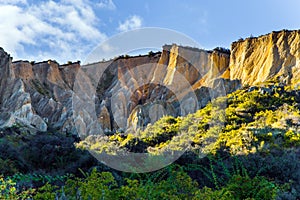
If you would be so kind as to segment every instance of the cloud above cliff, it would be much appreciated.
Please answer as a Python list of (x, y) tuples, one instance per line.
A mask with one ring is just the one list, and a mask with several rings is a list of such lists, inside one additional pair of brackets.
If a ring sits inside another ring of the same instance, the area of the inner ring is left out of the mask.
[[(107, 36), (96, 27), (99, 21), (90, 3), (84, 0), (65, 0), (59, 3), (50, 0), (24, 6), (19, 3), (25, 4), (28, 3), (24, 0), (5, 1), (1, 0), (0, 11), (0, 19), (5, 19), (0, 24), (0, 45), (15, 57), (20, 58), (43, 60), (51, 58), (57, 59), (58, 61), (65, 62), (74, 58), (83, 59), (86, 54), (100, 42), (104, 40)], [(30, 54), (26, 53), (31, 50)]]
[(134, 15), (128, 18), (123, 22), (119, 23), (119, 27), (118, 28), (119, 31), (127, 31), (139, 28), (142, 26), (142, 18), (140, 16)]

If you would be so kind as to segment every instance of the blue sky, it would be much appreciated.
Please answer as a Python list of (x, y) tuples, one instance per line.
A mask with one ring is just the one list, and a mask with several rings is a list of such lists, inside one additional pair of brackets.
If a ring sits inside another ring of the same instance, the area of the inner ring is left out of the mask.
[(230, 48), (231, 42), (242, 38), (264, 34), (275, 30), (300, 28), (300, 1), (296, 0), (255, 0), (251, 1), (231, 0), (226, 1), (206, 0), (150, 0), (44, 0), (0, 0), (0, 46), (13, 56), (14, 60), (23, 59), (40, 61), (50, 59), (55, 59), (62, 63), (72, 60), (83, 60), (88, 53), (100, 43), (121, 32), (143, 27), (157, 27), (171, 29), (182, 33), (192, 38), (205, 48), (209, 49), (219, 46)]

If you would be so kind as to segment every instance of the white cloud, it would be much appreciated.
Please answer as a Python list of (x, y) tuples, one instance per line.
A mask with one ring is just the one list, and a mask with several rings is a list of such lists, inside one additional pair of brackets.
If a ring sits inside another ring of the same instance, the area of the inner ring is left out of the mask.
[(116, 8), (116, 7), (113, 1), (111, 0), (101, 0), (97, 5), (98, 7), (111, 10), (115, 10)]
[(118, 48), (116, 47), (115, 47), (110, 44), (106, 42), (102, 44), (101, 43), (101, 47), (100, 45), (102, 51), (105, 53), (109, 53), (113, 52)]
[[(66, 62), (67, 60), (82, 59), (97, 45), (106, 38), (105, 34), (99, 31), (97, 27), (98, 19), (94, 12), (91, 4), (85, 0), (64, 0), (58, 3), (51, 0), (45, 1), (24, 6), (19, 4), (0, 4), (0, 19), (6, 19), (1, 21), (0, 26), (0, 46), (10, 53), (16, 59), (33, 59), (43, 60), (51, 58), (61, 62)], [(26, 2), (26, 0), (11, 0), (11, 2)], [(1, 3), (5, 0), (0, 0)]]
[(125, 20), (125, 22), (121, 23), (119, 23), (119, 25), (118, 30), (121, 31), (128, 31), (134, 29), (140, 28), (142, 25), (142, 18), (136, 15), (134, 15)]

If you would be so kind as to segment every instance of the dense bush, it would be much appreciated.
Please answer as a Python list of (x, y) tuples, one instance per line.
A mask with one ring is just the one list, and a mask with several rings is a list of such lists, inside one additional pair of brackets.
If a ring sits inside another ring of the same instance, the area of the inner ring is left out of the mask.
[[(98, 172), (95, 168), (90, 174), (86, 174), (86, 178), (70, 178), (65, 182), (64, 186), (60, 187), (47, 183), (40, 188), (18, 191), (15, 186), (16, 184), (10, 180), (0, 179), (1, 199), (27, 199), (32, 196), (35, 199), (82, 199), (86, 200), (113, 199), (145, 199), (163, 199), (167, 200), (172, 199), (245, 199), (249, 198), (254, 199), (275, 199), (278, 190), (276, 185), (263, 177), (250, 178), (249, 176), (234, 175), (224, 187), (216, 189), (205, 187), (199, 190), (197, 182), (193, 181), (191, 177), (179, 167), (179, 169), (170, 171), (168, 175), (160, 178), (152, 179), (143, 179), (125, 178), (123, 183), (118, 183), (111, 172)], [(159, 171), (155, 173), (161, 174)]]
[(65, 136), (58, 133), (40, 133), (33, 135), (21, 132), (17, 128), (4, 130), (5, 134), (6, 133), (4, 137), (0, 138), (0, 173), (6, 175), (12, 175), (18, 172), (27, 173), (39, 172), (43, 174), (48, 173), (55, 175), (58, 174), (73, 173), (77, 173), (78, 168), (88, 169), (90, 167), (96, 164), (95, 159), (86, 151), (74, 147), (74, 138)]

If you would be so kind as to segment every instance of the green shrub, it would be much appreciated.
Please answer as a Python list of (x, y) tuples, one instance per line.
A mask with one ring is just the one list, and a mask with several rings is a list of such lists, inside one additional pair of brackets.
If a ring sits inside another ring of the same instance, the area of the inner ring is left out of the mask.
[(234, 199), (233, 195), (228, 191), (226, 189), (216, 190), (212, 190), (211, 188), (205, 187), (200, 190), (197, 191), (193, 199), (194, 200), (201, 200), (199, 199), (208, 200), (230, 200)]
[(225, 189), (231, 193), (235, 199), (239, 200), (240, 199), (246, 199), (250, 198), (255, 199), (261, 199), (268, 200), (275, 199), (276, 195), (277, 195), (278, 189), (276, 185), (265, 178), (260, 176), (258, 176), (252, 179), (250, 177), (246, 176), (235, 175), (232, 178), (226, 186)]
[(10, 179), (6, 179), (2, 177), (4, 176), (0, 176), (0, 199), (7, 200), (12, 200), (19, 199), (23, 200), (32, 198), (34, 191), (34, 189), (30, 189), (22, 191), (18, 191), (16, 187), (17, 183), (13, 181)]
[(135, 179), (131, 180), (132, 179), (126, 179), (126, 184), (122, 186), (118, 192), (118, 199), (129, 199), (127, 200), (136, 199), (165, 199), (163, 200), (176, 199), (180, 200), (183, 199), (192, 199), (198, 189), (196, 182), (191, 179), (185, 172), (181, 171), (173, 171), (167, 179), (158, 181), (157, 182), (149, 181), (143, 183), (140, 181)]
[(54, 185), (52, 185), (48, 183), (45, 184), (45, 185), (39, 188), (38, 188), (37, 192), (34, 197), (35, 200), (55, 199), (55, 198), (57, 195), (57, 193), (58, 187)]
[(114, 178), (110, 172), (99, 172), (98, 173), (96, 169), (93, 169), (91, 173), (84, 179), (77, 178), (73, 180), (69, 179), (66, 183), (64, 190), (66, 196), (75, 197), (79, 195), (82, 199), (89, 199), (93, 200), (106, 199), (113, 199), (114, 194), (113, 192), (113, 188), (117, 186), (117, 184)]
[(256, 177), (252, 179), (248, 176), (234, 175), (226, 186), (218, 190), (213, 190), (210, 188), (205, 187), (202, 189), (196, 192), (194, 199), (198, 199), (213, 200), (217, 199), (226, 200), (240, 200), (244, 199), (271, 200), (275, 199), (278, 192), (277, 186), (273, 183), (267, 180), (263, 177)]

